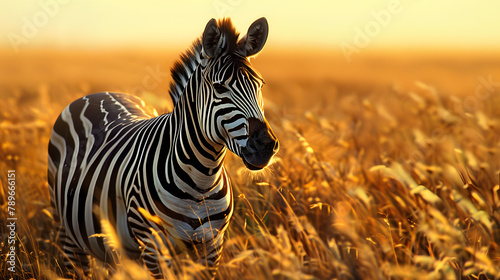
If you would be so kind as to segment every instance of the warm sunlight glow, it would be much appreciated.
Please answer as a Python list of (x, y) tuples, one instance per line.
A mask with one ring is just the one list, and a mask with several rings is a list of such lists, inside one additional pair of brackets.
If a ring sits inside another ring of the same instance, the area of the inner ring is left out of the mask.
[[(184, 0), (108, 0), (0, 0), (0, 179), (0, 249), (0, 279), (88, 279), (151, 279), (310, 279), (500, 279), (500, 35), (500, 1), (412, 0), (305, 1), (291, 0)], [(257, 107), (255, 76), (244, 69), (242, 54), (253, 57), (248, 61), (266, 82), (261, 91), (264, 108)], [(231, 17), (236, 30), (243, 36), (256, 19), (245, 42), (235, 47), (235, 36), (229, 23), (217, 25), (211, 18)], [(279, 150), (261, 171), (252, 171), (246, 166), (263, 163), (277, 147), (264, 128), (270, 125), (279, 142)], [(223, 145), (246, 142), (250, 144), (240, 156), (225, 149)], [(258, 109), (265, 110), (266, 126), (256, 120)], [(189, 48), (201, 36), (210, 20), (204, 41)], [(223, 44), (221, 38), (232, 37), (233, 43)], [(232, 85), (223, 90), (217, 84)], [(101, 211), (91, 211), (96, 203)]]
[(302, 1), (224, 0), (202, 1), (107, 1), (49, 0), (25, 1), (5, 1), (0, 4), (0, 9), (4, 11), (0, 28), (2, 46), (20, 49), (39, 46), (65, 48), (102, 46), (115, 48), (124, 47), (162, 48), (166, 46), (187, 46), (193, 39), (193, 34), (200, 35), (209, 18), (231, 17), (237, 26), (246, 27), (256, 18), (266, 16), (270, 23), (270, 46), (338, 48), (348, 45), (356, 48), (399, 47), (419, 48), (423, 46), (456, 48), (500, 47), (500, 38), (495, 31), (500, 22), (497, 13), (500, 9), (500, 1), (490, 1), (476, 4), (466, 1), (445, 0), (441, 1), (423, 0), (419, 1), (399, 0), (354, 1), (317, 1), (306, 4)]

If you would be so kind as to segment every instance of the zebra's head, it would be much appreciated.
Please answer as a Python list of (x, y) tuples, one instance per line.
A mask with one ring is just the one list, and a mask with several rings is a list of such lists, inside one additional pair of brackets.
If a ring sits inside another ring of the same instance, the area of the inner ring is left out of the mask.
[(203, 34), (201, 43), (202, 49), (201, 53), (203, 69), (203, 94), (198, 99), (198, 108), (203, 108), (202, 113), (209, 122), (204, 124), (206, 135), (216, 143), (222, 144), (241, 158), (247, 167), (252, 170), (259, 170), (267, 166), (279, 148), (279, 142), (264, 115), (263, 102), (261, 89), (264, 83), (262, 77), (251, 65), (249, 59), (261, 51), (266, 41), (268, 34), (268, 24), (266, 18), (260, 18), (253, 23), (244, 37), (238, 40), (239, 35), (234, 29), (229, 18), (217, 21), (213, 19), (209, 21)]

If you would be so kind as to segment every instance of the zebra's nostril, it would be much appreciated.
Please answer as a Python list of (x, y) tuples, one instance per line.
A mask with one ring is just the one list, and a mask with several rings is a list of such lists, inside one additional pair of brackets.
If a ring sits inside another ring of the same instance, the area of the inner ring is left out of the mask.
[(251, 136), (250, 136), (247, 142), (247, 146), (246, 147), (248, 151), (252, 153), (257, 154), (264, 156), (270, 155), (276, 153), (279, 149), (279, 141), (273, 139), (268, 135), (263, 136), (258, 133), (255, 134)]
[(257, 147), (254, 142), (255, 141), (249, 141), (248, 145), (247, 146), (248, 150), (253, 153), (256, 153), (257, 151)]

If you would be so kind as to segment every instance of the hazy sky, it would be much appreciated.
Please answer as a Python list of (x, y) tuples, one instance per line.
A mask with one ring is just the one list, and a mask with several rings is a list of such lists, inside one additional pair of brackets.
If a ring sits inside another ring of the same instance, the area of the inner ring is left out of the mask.
[(12, 1), (2, 0), (0, 4), (0, 14), (2, 18), (0, 26), (0, 47), (20, 50), (44, 45), (59, 48), (72, 48), (76, 46), (136, 46), (155, 47), (187, 45), (201, 34), (209, 19), (230, 16), (238, 29), (244, 34), (253, 20), (266, 15), (270, 25), (269, 45), (273, 47), (303, 47), (340, 48), (344, 46), (363, 47), (398, 47), (491, 48), (500, 48), (500, 15), (500, 1), (418, 0), (312, 1), (281, 1), (247, 0), (172, 1), (151, 0), (135, 1), (71, 0), (20, 0)]

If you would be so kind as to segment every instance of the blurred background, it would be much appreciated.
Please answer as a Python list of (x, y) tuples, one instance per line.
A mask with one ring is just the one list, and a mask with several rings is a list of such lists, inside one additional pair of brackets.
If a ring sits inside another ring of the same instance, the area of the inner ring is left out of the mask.
[[(342, 1), (317, 1), (306, 4), (302, 1), (265, 1), (261, 0), (159, 1), (154, 0), (140, 1), (22, 0), (13, 2), (3, 1), (0, 5), (2, 11), (1, 40), (2, 47), (21, 51), (26, 49), (43, 47), (62, 50), (108, 48), (114, 49), (133, 48), (149, 49), (188, 45), (201, 31), (210, 18), (231, 17), (236, 25), (242, 30), (258, 17), (266, 16), (270, 23), (272, 33), (269, 39), (269, 48), (275, 49), (290, 48), (326, 48), (338, 53), (341, 43), (353, 43), (358, 28), (370, 37), (369, 48), (399, 48), (494, 49), (500, 47), (500, 38), (494, 29), (499, 23), (498, 14), (500, 3), (493, 1), (482, 2), (445, 0), (439, 1), (385, 0), (348, 2)], [(20, 43), (16, 43), (16, 35), (24, 38)]]
[[(262, 16), (267, 17), (270, 25), (270, 34), (265, 50), (256, 61), (257, 65), (272, 63), (272, 71), (261, 70), (269, 78), (277, 77), (319, 80), (329, 79), (339, 86), (346, 84), (359, 86), (385, 83), (401, 85), (418, 79), (441, 86), (445, 84), (455, 91), (464, 90), (464, 86), (472, 87), (477, 84), (477, 76), (486, 75), (496, 68), (500, 38), (495, 29), (500, 23), (497, 13), (500, 9), (500, 2), (492, 1), (474, 2), (470, 1), (388, 0), (345, 2), (341, 1), (317, 1), (307, 4), (302, 1), (224, 0), (196, 1), (144, 1), (20, 0), (22, 1), (1, 1), (2, 19), (0, 30), (1, 85), (25, 86), (29, 83), (59, 83), (73, 79), (94, 84), (105, 83), (113, 88), (95, 88), (95, 90), (141, 90), (141, 79), (155, 68), (162, 78), (153, 90), (164, 91), (169, 82), (169, 69), (173, 62), (201, 33), (210, 18), (231, 17), (238, 30), (243, 34), (254, 20)], [(460, 86), (454, 87), (449, 81), (455, 79), (461, 80)], [(458, 76), (468, 72), (469, 78), (463, 79)], [(476, 67), (484, 67), (480, 73)]]

